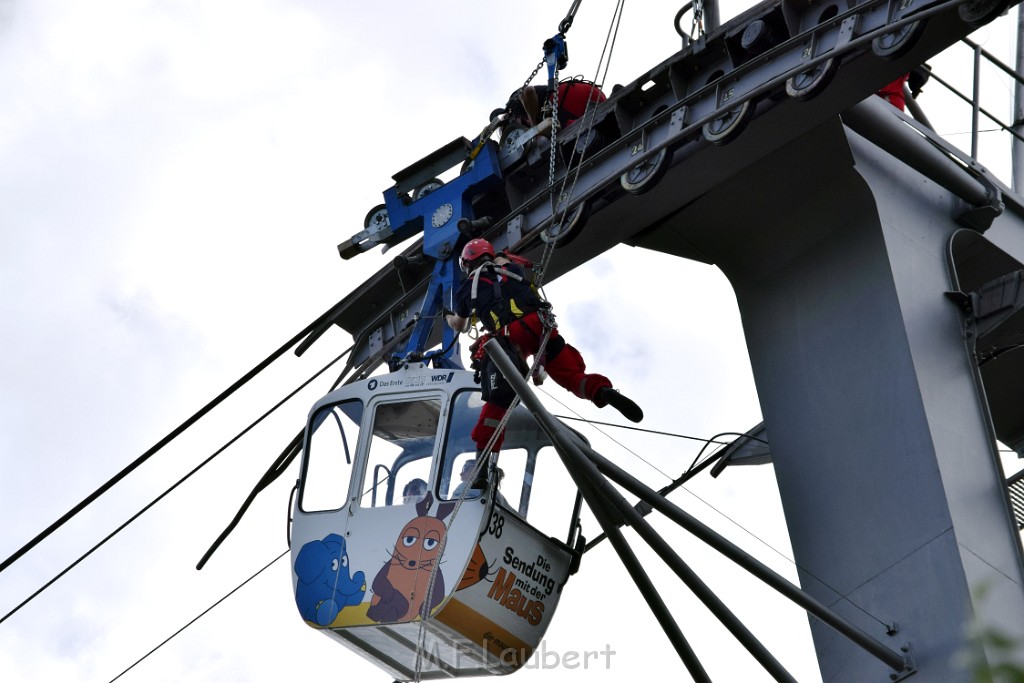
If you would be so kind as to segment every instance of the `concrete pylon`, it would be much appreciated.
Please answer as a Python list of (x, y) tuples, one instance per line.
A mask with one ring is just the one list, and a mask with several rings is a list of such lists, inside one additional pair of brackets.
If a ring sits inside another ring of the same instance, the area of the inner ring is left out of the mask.
[[(717, 263), (734, 285), (802, 587), (853, 622), (897, 648), (909, 647), (917, 667), (914, 681), (970, 681), (959, 655), (968, 645), (966, 630), (972, 619), (1024, 643), (1024, 568), (1019, 537), (1009, 506), (989, 411), (962, 311), (944, 294), (952, 288), (950, 245), (965, 207), (962, 199), (844, 126), (837, 118), (745, 169), (687, 207), (637, 244)], [(888, 668), (812, 618), (812, 633), (825, 682), (890, 681)], [(1010, 251), (1018, 244), (1024, 260), (1024, 217), (1016, 204), (1010, 203), (990, 229)], [(669, 249), (670, 235), (685, 235), (685, 246)]]

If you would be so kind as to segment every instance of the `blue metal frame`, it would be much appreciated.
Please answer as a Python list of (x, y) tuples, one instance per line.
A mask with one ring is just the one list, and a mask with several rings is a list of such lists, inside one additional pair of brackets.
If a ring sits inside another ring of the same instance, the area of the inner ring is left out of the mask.
[(462, 368), (458, 358), (457, 333), (444, 326), (442, 349), (423, 355), (435, 318), (445, 309), (451, 309), (454, 289), (460, 284), (461, 276), (457, 263), (461, 234), (458, 227), (460, 219), (474, 219), (471, 201), (473, 197), (498, 185), (501, 179), (497, 145), (489, 140), (461, 175), (423, 197), (410, 203), (404, 202), (397, 185), (385, 191), (384, 196), (389, 218), (394, 234), (403, 240), (421, 229), (423, 234), (423, 253), (436, 261), (427, 290), (412, 333), (403, 353), (392, 358), (392, 364), (417, 356), (428, 359), (443, 367)]

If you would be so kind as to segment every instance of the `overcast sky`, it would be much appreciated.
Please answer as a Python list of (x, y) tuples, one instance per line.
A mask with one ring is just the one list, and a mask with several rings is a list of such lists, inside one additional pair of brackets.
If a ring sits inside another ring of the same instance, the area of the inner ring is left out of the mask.
[[(387, 262), (376, 250), (343, 263), (335, 245), (357, 232), (395, 173), (459, 135), (476, 136), (490, 112), (529, 76), (566, 8), (547, 2), (342, 3), (313, 0), (103, 0), (0, 0), (0, 493), (0, 558), (7, 557)], [(269, 489), (202, 573), (193, 566), (332, 381), (330, 373), (0, 626), (0, 671), (4, 681), (108, 681), (285, 550), (286, 508), (295, 467)], [(751, 428), (761, 418), (731, 288), (716, 268), (620, 247), (549, 287), (565, 336), (646, 410), (646, 428), (701, 437)], [(283, 559), (126, 675), (124, 681), (390, 680), (358, 656), (304, 625), (293, 604), (288, 561)], [(0, 576), (0, 612), (6, 613), (99, 541), (351, 342), (332, 331), (303, 359), (288, 358)], [(545, 643), (554, 652), (614, 649), (609, 668), (526, 670), (517, 679), (612, 681), (686, 675), (609, 546), (587, 555), (580, 574), (569, 584)], [(796, 577), (769, 466), (703, 478), (672, 498), (788, 577)], [(804, 614), (678, 533), (679, 550), (802, 682), (818, 680)], [(671, 21), (680, 3), (649, 0), (627, 5), (605, 85), (630, 81), (680, 48)], [(654, 571), (686, 634), (715, 680), (764, 680), (766, 676), (670, 575)], [(683, 471), (701, 448), (698, 442), (607, 430), (621, 445), (588, 431), (596, 446), (658, 488)], [(569, 36), (570, 72), (594, 77), (613, 3), (584, 2)], [(671, 276), (676, 290), (702, 292), (684, 319), (668, 322), (646, 292)], [(597, 411), (555, 388), (552, 397), (591, 417), (619, 422), (616, 415)], [(1008, 56), (1009, 30), (978, 32), (990, 50)], [(748, 7), (738, 3), (722, 6), (723, 20)]]

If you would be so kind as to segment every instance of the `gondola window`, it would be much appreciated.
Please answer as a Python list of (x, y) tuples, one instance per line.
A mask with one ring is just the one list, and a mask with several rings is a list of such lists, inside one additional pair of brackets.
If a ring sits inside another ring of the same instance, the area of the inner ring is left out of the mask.
[(300, 500), (301, 509), (306, 512), (314, 512), (340, 509), (347, 501), (352, 465), (359, 434), (359, 428), (363, 412), (363, 403), (358, 400), (350, 400), (322, 408), (311, 422), (306, 444), (307, 453), (304, 462), (303, 484)]
[(429, 464), (434, 451), (442, 403), (439, 397), (378, 403), (374, 410), (372, 431), (369, 437), (367, 460), (360, 490), (359, 506), (367, 508), (404, 504), (403, 487), (414, 478), (425, 479), (429, 474)]

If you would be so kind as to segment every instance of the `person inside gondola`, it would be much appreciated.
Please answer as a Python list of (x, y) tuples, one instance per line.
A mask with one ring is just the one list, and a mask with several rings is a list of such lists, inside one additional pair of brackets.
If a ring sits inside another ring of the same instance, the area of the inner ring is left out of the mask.
[(482, 472), (478, 475), (477, 480), (471, 483), (470, 480), (473, 476), (476, 465), (476, 460), (472, 458), (464, 462), (460, 475), (460, 482), (455, 488), (452, 494), (452, 498), (458, 498), (462, 497), (465, 490), (465, 498), (475, 498), (480, 496), (482, 491), (486, 486), (485, 474)]
[[(473, 458), (469, 458), (463, 465), (460, 475), (461, 480), (452, 493), (452, 499), (458, 499), (464, 496), (462, 491), (466, 491), (464, 498), (470, 499), (479, 497), (487, 486), (486, 473), (482, 471), (473, 477), (477, 461)], [(496, 498), (503, 506), (512, 508), (499, 490), (496, 494)], [(504, 473), (500, 467), (496, 469), (498, 484), (503, 479)]]
[[(586, 372), (586, 365), (579, 351), (565, 341), (554, 324), (549, 305), (541, 300), (526, 281), (524, 269), (503, 255), (496, 255), (490, 242), (480, 238), (468, 241), (462, 252), (459, 264), (466, 276), (455, 293), (454, 311), (446, 314), (448, 325), (458, 332), (467, 331), (471, 317), (479, 319), (489, 337), (495, 338), (524, 375), (529, 371), (526, 359), (536, 355), (545, 336), (547, 341), (539, 364), (556, 383), (577, 396), (591, 401), (600, 408), (610, 404), (632, 422), (640, 422), (644, 414), (637, 404), (613, 388), (610, 380), (603, 375)], [(474, 365), (478, 368), (485, 403), (470, 436), (482, 454), (490, 443), (490, 451), (495, 453), (500, 450), (504, 434), (495, 432), (515, 397), (514, 391), (482, 349), (485, 338), (481, 337), (473, 354)]]
[(403, 491), (403, 504), (414, 504), (420, 502), (425, 496), (427, 492), (427, 483), (422, 479), (418, 478), (414, 478), (407, 483)]

